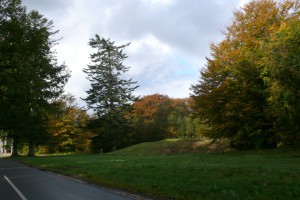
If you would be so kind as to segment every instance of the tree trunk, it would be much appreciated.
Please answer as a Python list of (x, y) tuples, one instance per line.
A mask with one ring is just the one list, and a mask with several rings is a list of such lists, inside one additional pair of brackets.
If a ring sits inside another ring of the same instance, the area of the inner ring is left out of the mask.
[(29, 148), (27, 156), (31, 156), (30, 157), (34, 156), (35, 150), (34, 152), (35, 148), (35, 142), (31, 140), (29, 142)]
[(18, 156), (18, 140), (17, 139), (13, 139), (13, 143), (12, 156)]

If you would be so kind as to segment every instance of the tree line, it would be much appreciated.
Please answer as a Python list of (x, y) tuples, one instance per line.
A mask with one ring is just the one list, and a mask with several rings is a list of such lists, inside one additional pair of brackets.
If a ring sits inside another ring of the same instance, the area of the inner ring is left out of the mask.
[(115, 42), (97, 35), (89, 40), (90, 47), (94, 50), (90, 57), (90, 63), (83, 70), (91, 84), (84, 101), (94, 114), (89, 116), (86, 109), (77, 105), (73, 96), (64, 92), (64, 86), (70, 77), (70, 73), (66, 65), (58, 63), (52, 47), (60, 41), (55, 40), (56, 31), (52, 22), (47, 19), (37, 11), (28, 12), (20, 0), (2, 0), (0, 6), (0, 130), (13, 139), (14, 155), (18, 155), (18, 147), (28, 149), (28, 155), (32, 156), (37, 148), (42, 152), (69, 152), (80, 151), (107, 152), (134, 144), (178, 137), (207, 137), (214, 140), (221, 139), (229, 140), (232, 147), (241, 149), (252, 148), (272, 148), (299, 143), (300, 72), (300, 29), (299, 14), (300, 4), (298, 0), (290, 0), (279, 2), (272, 0), (254, 0), (235, 12), (233, 22), (224, 33), (225, 38), (219, 43), (210, 45), (211, 55), (207, 59), (206, 66), (202, 69), (199, 82), (191, 87), (192, 94), (190, 98), (182, 99), (174, 99), (162, 94), (156, 94), (140, 97), (133, 95), (134, 90), (139, 87), (135, 81), (123, 77), (130, 68), (122, 63), (126, 58), (125, 49), (130, 43), (116, 46)]
[(152, 141), (169, 137), (175, 137), (179, 134), (190, 137), (195, 136), (193, 129), (188, 123), (190, 114), (187, 101), (172, 99), (164, 95), (152, 95), (140, 98), (131, 94), (137, 87), (136, 82), (129, 79), (124, 79), (122, 75), (130, 69), (122, 63), (127, 57), (123, 50), (130, 44), (117, 46), (113, 41), (101, 37), (97, 35), (89, 41), (89, 45), (95, 51), (90, 55), (91, 63), (83, 70), (91, 84), (91, 89), (87, 91), (86, 103), (88, 108), (94, 111), (94, 115), (88, 115), (86, 109), (78, 106), (73, 96), (64, 92), (64, 87), (70, 77), (70, 73), (66, 65), (58, 63), (53, 48), (59, 41), (55, 39), (55, 35), (58, 31), (54, 30), (53, 22), (47, 19), (37, 11), (27, 12), (26, 7), (22, 5), (21, 0), (5, 0), (0, 3), (0, 26), (1, 31), (0, 52), (0, 99), (1, 103), (0, 130), (13, 140), (13, 155), (17, 155), (20, 149), (27, 151), (29, 156), (33, 156), (38, 147), (39, 152), (68, 152), (94, 150), (94, 152), (109, 151), (144, 141)]

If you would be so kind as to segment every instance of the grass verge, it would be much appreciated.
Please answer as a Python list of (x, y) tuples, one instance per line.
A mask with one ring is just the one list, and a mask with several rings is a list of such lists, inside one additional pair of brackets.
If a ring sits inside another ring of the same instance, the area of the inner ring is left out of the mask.
[(282, 149), (280, 150), (248, 151), (240, 152), (188, 154), (158, 155), (136, 155), (128, 153), (127, 156), (122, 150), (118, 153), (95, 155), (76, 155), (54, 156), (46, 156), (29, 158), (25, 157), (18, 158), (23, 162), (30, 165), (76, 177), (99, 185), (116, 188), (161, 198), (166, 199), (238, 199), (296, 199), (300, 197), (300, 149)]

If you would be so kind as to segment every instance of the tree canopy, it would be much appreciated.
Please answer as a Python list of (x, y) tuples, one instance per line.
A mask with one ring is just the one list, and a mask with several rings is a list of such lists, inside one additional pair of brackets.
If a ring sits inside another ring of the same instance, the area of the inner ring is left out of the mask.
[[(274, 147), (283, 141), (278, 138), (278, 134), (284, 134), (287, 139), (291, 126), (279, 132), (278, 127), (280, 121), (287, 117), (277, 115), (274, 113), (281, 113), (283, 96), (293, 93), (285, 103), (296, 105), (294, 104), (300, 100), (295, 89), (299, 86), (299, 80), (297, 64), (299, 57), (299, 50), (296, 42), (294, 47), (290, 40), (297, 41), (297, 27), (295, 24), (299, 23), (299, 2), (294, 0), (279, 2), (272, 0), (259, 0), (257, 1), (252, 1), (239, 10), (235, 11), (232, 25), (228, 27), (224, 34), (226, 38), (219, 43), (211, 45), (211, 55), (207, 60), (206, 68), (201, 71), (201, 75), (199, 83), (192, 86), (193, 95), (192, 96), (195, 102), (194, 110), (196, 115), (203, 121), (210, 126), (211, 130), (206, 134), (213, 138), (227, 138), (231, 140), (231, 145), (240, 148), (267, 147)], [(299, 122), (299, 116), (293, 115), (293, 120), (288, 121), (297, 127), (296, 122)], [(278, 94), (275, 90), (279, 83), (282, 93)], [(288, 91), (283, 88), (288, 85), (294, 85)], [(299, 134), (299, 130), (294, 130), (290, 134), (295, 135)], [(292, 30), (292, 34), (287, 34), (286, 30)], [(288, 82), (282, 77), (290, 77)], [(284, 112), (291, 114), (286, 107)], [(280, 29), (284, 29), (286, 34)], [(285, 46), (289, 48), (283, 50)], [(295, 107), (291, 108), (295, 112)]]
[(120, 108), (125, 108), (129, 104), (133, 102), (138, 99), (131, 93), (139, 86), (132, 86), (138, 83), (131, 80), (133, 79), (125, 79), (123, 76), (124, 73), (130, 69), (122, 63), (127, 57), (123, 51), (129, 44), (117, 46), (112, 42), (108, 39), (101, 38), (98, 34), (95, 37), (90, 40), (89, 44), (94, 50), (95, 48), (95, 53), (90, 55), (91, 61), (92, 63), (88, 65), (88, 67), (83, 70), (87, 75), (88, 80), (91, 82), (91, 89), (87, 91), (88, 96), (84, 98), (89, 108), (92, 108), (95, 112), (97, 116), (109, 115), (116, 111)]
[(69, 73), (65, 64), (58, 64), (52, 48), (56, 42), (53, 37), (57, 31), (53, 31), (53, 22), (44, 17), (36, 11), (26, 12), (26, 8), (21, 5), (21, 1), (17, 0), (5, 0), (0, 3), (1, 16), (0, 14), (0, 26), (1, 30), (0, 35), (0, 73), (1, 79), (0, 84), (1, 118), (1, 128), (8, 131), (10, 135), (14, 140), (14, 153), (17, 153), (17, 145), (20, 140), (28, 142), (30, 147), (29, 155), (33, 155), (34, 151), (34, 144), (43, 140), (45, 133), (46, 111), (49, 107), (51, 100), (58, 97), (63, 92), (63, 88), (69, 77)]
[(134, 131), (133, 139), (135, 143), (143, 142), (156, 141), (167, 138), (190, 138), (200, 136), (202, 127), (198, 120), (193, 118), (191, 115), (191, 103), (190, 99), (175, 99), (171, 98), (166, 95), (158, 94), (143, 96), (140, 100), (133, 104), (132, 116)]
[(88, 151), (92, 136), (94, 135), (85, 127), (90, 119), (84, 108), (80, 107), (75, 103), (75, 97), (69, 94), (67, 95), (62, 95), (59, 99), (52, 102), (51, 104), (54, 109), (52, 109), (52, 112), (48, 112), (48, 119), (47, 129), (50, 135), (49, 140), (44, 147), (44, 148), (47, 153), (56, 152), (69, 152)]

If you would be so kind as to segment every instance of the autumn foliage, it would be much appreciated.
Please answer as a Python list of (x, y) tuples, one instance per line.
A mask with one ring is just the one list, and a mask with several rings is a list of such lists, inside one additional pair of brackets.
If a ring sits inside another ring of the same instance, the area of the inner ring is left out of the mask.
[(53, 108), (52, 112), (48, 112), (48, 117), (49, 121), (47, 126), (49, 134), (49, 139), (46, 145), (43, 146), (43, 151), (48, 153), (59, 152), (65, 152), (88, 151), (90, 147), (91, 139), (94, 135), (91, 131), (86, 128), (88, 122), (90, 118), (83, 108), (78, 107), (75, 103), (75, 98), (70, 95), (65, 95), (52, 103)]
[(299, 45), (299, 17), (300, 5), (298, 0), (292, 0), (279, 2), (271, 0), (252, 1), (234, 13), (234, 22), (224, 31), (225, 39), (219, 43), (211, 45), (211, 55), (207, 60), (206, 67), (202, 70), (199, 82), (192, 86), (193, 93), (192, 97), (195, 102), (194, 111), (196, 116), (210, 126), (211, 130), (205, 134), (213, 139), (222, 138), (230, 139), (231, 145), (238, 148), (273, 147), (280, 145), (293, 143), (299, 139), (299, 81), (299, 60), (300, 56)]
[(149, 95), (142, 98), (133, 105), (132, 117), (134, 129), (134, 135), (133, 137), (136, 143), (140, 142), (149, 141), (155, 141), (167, 138), (188, 137), (195, 137), (201, 134), (201, 130), (199, 130), (199, 124), (195, 123), (193, 118), (191, 116), (190, 103), (190, 99), (174, 99), (162, 94), (152, 94), (154, 95)]

